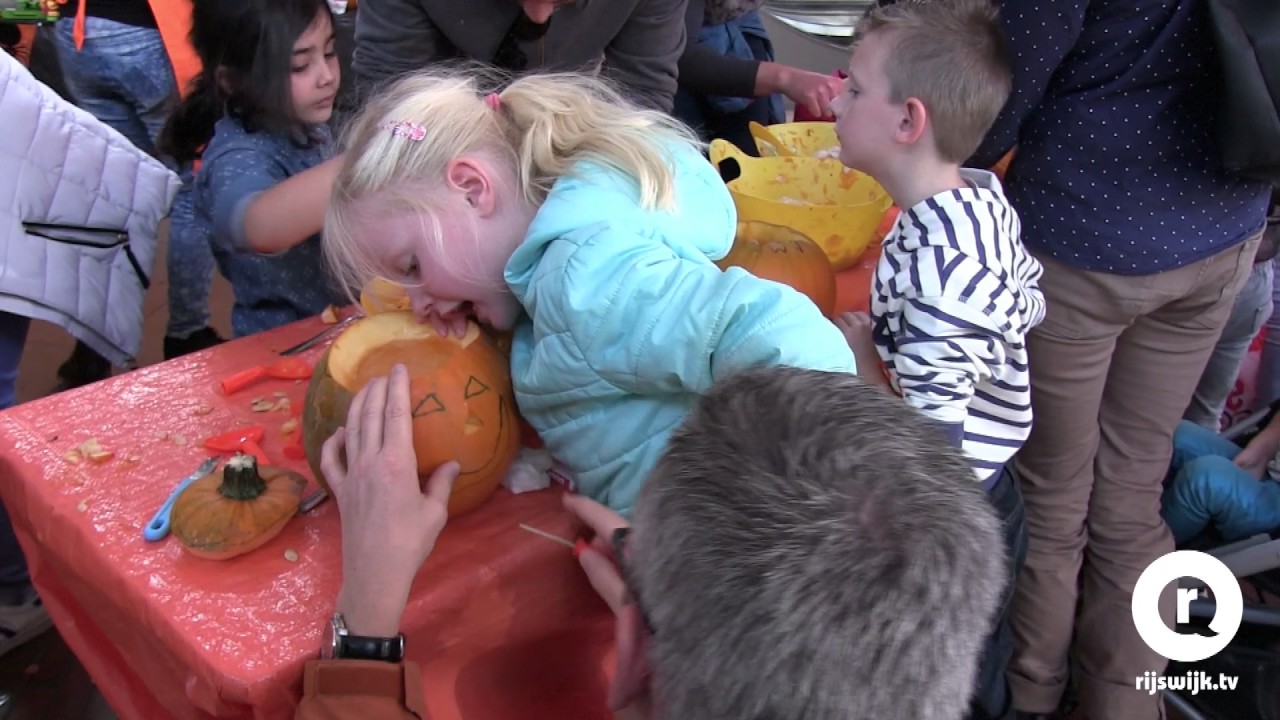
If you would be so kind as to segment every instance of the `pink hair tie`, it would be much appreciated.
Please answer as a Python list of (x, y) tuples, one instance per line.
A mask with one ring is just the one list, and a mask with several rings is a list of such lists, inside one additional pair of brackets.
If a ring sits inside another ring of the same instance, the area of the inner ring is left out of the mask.
[(424, 139), (426, 134), (426, 130), (424, 126), (415, 122), (404, 120), (397, 121), (389, 121), (381, 125), (382, 128), (389, 131), (393, 136), (401, 137), (413, 142), (418, 142)]
[(490, 109), (496, 112), (500, 110), (502, 102), (499, 93), (494, 92), (484, 96), (484, 101)]

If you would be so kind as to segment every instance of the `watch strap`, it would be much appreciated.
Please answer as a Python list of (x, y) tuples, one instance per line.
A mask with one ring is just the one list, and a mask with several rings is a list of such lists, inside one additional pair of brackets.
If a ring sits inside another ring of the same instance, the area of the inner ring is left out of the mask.
[(347, 659), (356, 659), (373, 660), (398, 663), (404, 659), (404, 638), (403, 634), (388, 638), (358, 636), (347, 634), (339, 640), (340, 647), (336, 657)]

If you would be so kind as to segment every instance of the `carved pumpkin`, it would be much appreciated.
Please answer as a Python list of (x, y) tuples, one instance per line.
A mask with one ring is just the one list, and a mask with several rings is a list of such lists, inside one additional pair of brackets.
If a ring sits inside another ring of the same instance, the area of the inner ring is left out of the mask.
[(411, 309), (411, 302), (404, 287), (385, 279), (374, 277), (362, 290), (360, 297), (360, 303), (363, 309), (370, 315), (386, 312), (401, 311), (407, 311)]
[(732, 266), (740, 267), (761, 278), (785, 284), (808, 296), (826, 317), (834, 315), (836, 300), (836, 279), (830, 260), (820, 247), (806, 236), (791, 229), (762, 222), (751, 221), (738, 224), (737, 237), (729, 254), (717, 264), (722, 270)]
[(290, 519), (297, 514), (307, 481), (299, 474), (279, 467), (259, 466), (252, 455), (236, 454), (220, 471), (216, 470), (193, 483), (180, 494), (171, 510), (171, 532), (191, 554), (208, 559), (229, 559), (257, 549), (279, 534)]
[(519, 430), (507, 358), (477, 324), (469, 324), (465, 337), (441, 338), (429, 325), (417, 323), (409, 312), (385, 312), (361, 319), (342, 333), (317, 364), (306, 398), (303, 415), (303, 447), (316, 479), (327, 488), (319, 467), (322, 444), (345, 422), (351, 398), (371, 379), (389, 374), (394, 364), (403, 363), (409, 371), (414, 444), (419, 474), (423, 484), (440, 464), (456, 459), (462, 466), (449, 501), (450, 516), (464, 513), (482, 504), (496, 490), (519, 449)]

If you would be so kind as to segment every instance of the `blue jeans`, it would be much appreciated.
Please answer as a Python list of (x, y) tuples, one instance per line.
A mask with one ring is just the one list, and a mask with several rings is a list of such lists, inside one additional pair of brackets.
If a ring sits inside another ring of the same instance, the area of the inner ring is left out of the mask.
[[(76, 49), (73, 37), (73, 18), (61, 19), (56, 26), (55, 39), (66, 85), (79, 106), (129, 139), (137, 147), (155, 156), (155, 142), (178, 99), (178, 89), (170, 61), (158, 29), (142, 28), (94, 17), (86, 17), (86, 40), (82, 52)], [(173, 231), (184, 209), (190, 215), (190, 192), (176, 198), (166, 260), (169, 284), (169, 320), (165, 335), (183, 339), (206, 327), (210, 322), (209, 298), (214, 266), (212, 254), (203, 234)], [(183, 171), (184, 187), (189, 185), (190, 173), (188, 168)]]
[(133, 26), (95, 17), (87, 17), (84, 50), (77, 50), (73, 36), (74, 17), (58, 20), (55, 36), (59, 60), (67, 87), (79, 106), (99, 120), (117, 130), (139, 148), (154, 155), (156, 140), (178, 98), (178, 89), (170, 61), (158, 30)]
[[(1218, 431), (1226, 401), (1237, 380), (1242, 362), (1251, 343), (1273, 312), (1272, 296), (1274, 275), (1272, 261), (1255, 264), (1251, 274), (1238, 295), (1207, 365), (1199, 380), (1191, 401), (1183, 418), (1214, 431)], [(1264, 407), (1272, 401), (1264, 396), (1262, 377), (1264, 373), (1260, 371), (1256, 407)], [(1280, 335), (1280, 330), (1268, 330), (1269, 336), (1273, 331)]]
[(189, 166), (180, 172), (183, 184), (171, 208), (168, 242), (169, 314), (166, 337), (185, 339), (209, 325), (211, 318), (209, 299), (215, 266), (211, 234), (207, 224), (197, 221), (194, 210), (193, 175)]
[(1180, 544), (1196, 537), (1212, 525), (1227, 542), (1280, 528), (1280, 484), (1268, 477), (1260, 480), (1235, 465), (1233, 461), (1242, 448), (1217, 434), (1193, 423), (1182, 421), (1175, 432), (1170, 473), (1162, 498), (1162, 514), (1174, 537), (1175, 542)]
[(976, 679), (975, 694), (971, 700), (966, 720), (1002, 720), (1013, 717), (1012, 695), (1006, 677), (1006, 672), (1013, 653), (1013, 637), (1009, 619), (1016, 580), (1025, 562), (1029, 538), (1026, 522), (1026, 511), (1017, 480), (1010, 465), (1006, 465), (996, 483), (988, 492), (988, 498), (1002, 521), (1009, 576), (995, 626), (986, 640)]
[[(16, 381), (30, 321), (23, 316), (0, 312), (0, 411), (15, 405), (16, 399)], [(26, 584), (30, 580), (21, 548), (14, 534), (10, 519), (0, 504), (0, 587), (5, 589)]]
[(1280, 399), (1280, 313), (1275, 310), (1280, 307), (1280, 273), (1276, 273), (1277, 277), (1273, 278), (1272, 288), (1273, 312), (1266, 322), (1267, 332), (1262, 353), (1257, 385), (1256, 407), (1264, 407)]

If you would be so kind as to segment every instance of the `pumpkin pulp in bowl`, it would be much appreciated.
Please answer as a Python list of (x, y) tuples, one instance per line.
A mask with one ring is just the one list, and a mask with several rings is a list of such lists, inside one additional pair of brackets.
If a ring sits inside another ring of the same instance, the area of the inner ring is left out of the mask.
[(342, 333), (317, 364), (307, 395), (303, 415), (303, 446), (316, 479), (327, 488), (319, 466), (322, 444), (345, 422), (352, 397), (372, 379), (389, 374), (396, 364), (404, 364), (410, 377), (410, 406), (413, 441), (420, 481), (424, 484), (434, 470), (448, 461), (458, 461), (461, 469), (448, 502), (451, 517), (479, 507), (497, 488), (519, 449), (519, 428), (506, 357), (477, 324), (470, 324), (464, 337), (440, 337), (430, 325), (420, 324), (407, 312), (384, 312), (361, 319)]
[(712, 141), (710, 152), (711, 161), (724, 172), (731, 167), (726, 163), (735, 162), (739, 172), (727, 185), (737, 210), (739, 222), (757, 221), (787, 227), (808, 237), (824, 251), (836, 272), (853, 266), (871, 243), (882, 239), (875, 236), (877, 226), (892, 202), (886, 191), (871, 177), (843, 166), (838, 160), (807, 157), (751, 157), (725, 140)]

